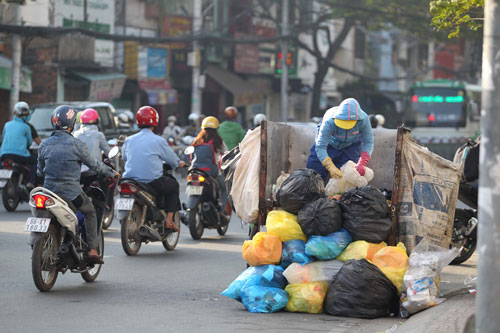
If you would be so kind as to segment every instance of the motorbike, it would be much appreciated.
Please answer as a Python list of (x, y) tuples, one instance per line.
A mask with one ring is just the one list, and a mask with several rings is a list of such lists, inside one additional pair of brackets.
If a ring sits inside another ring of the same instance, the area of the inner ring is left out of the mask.
[[(229, 220), (223, 213), (223, 209), (220, 194), (221, 192), (217, 180), (208, 175), (205, 171), (195, 168), (188, 169), (186, 193), (188, 202), (183, 204), (184, 213), (181, 219), (184, 224), (189, 227), (191, 237), (195, 240), (199, 240), (202, 236), (205, 228), (212, 229), (217, 229), (218, 234), (222, 236), (226, 234), (228, 228)], [(194, 147), (190, 146), (184, 151), (185, 155), (190, 155), (194, 153)]]
[[(118, 218), (121, 224), (121, 241), (124, 252), (128, 255), (136, 255), (139, 251), (142, 243), (161, 241), (165, 249), (169, 251), (174, 250), (178, 242), (180, 233), (172, 229), (167, 229), (164, 224), (166, 216), (165, 212), (161, 208), (161, 203), (156, 199), (158, 195), (154, 189), (147, 184), (139, 182), (129, 178), (122, 178), (119, 182), (118, 189), (120, 196), (116, 201), (115, 208), (118, 212)], [(178, 211), (174, 216), (174, 223), (180, 231), (180, 217)], [(164, 169), (164, 174), (172, 172), (165, 164)]]
[(17, 207), (20, 203), (27, 202), (30, 200), (30, 190), (27, 186), (29, 180), (30, 168), (14, 158), (6, 158), (1, 162), (2, 168), (0, 171), (0, 189), (2, 189), (2, 201), (4, 206), (7, 211), (11, 212), (15, 211)]
[[(465, 166), (464, 179), (460, 182), (459, 187), (458, 199), (471, 208), (466, 209), (456, 208), (452, 236), (451, 247), (455, 247), (460, 250), (459, 255), (450, 263), (456, 265), (464, 262), (470, 258), (474, 252), (477, 246), (478, 204), (478, 189), (477, 184), (471, 183), (471, 181), (477, 180), (478, 174), (477, 168), (478, 164), (478, 160), (468, 157), (469, 150), (475, 147), (479, 148), (479, 142), (469, 141), (464, 147), (458, 148), (464, 155)], [(473, 175), (470, 175), (468, 171), (470, 170), (469, 164), (473, 165)], [(476, 154), (478, 157), (478, 150)]]

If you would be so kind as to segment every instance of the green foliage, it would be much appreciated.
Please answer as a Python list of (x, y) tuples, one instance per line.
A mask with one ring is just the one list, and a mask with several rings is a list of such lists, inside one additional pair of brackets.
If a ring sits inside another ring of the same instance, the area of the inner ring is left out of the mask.
[(432, 25), (438, 30), (444, 30), (449, 31), (448, 37), (451, 38), (460, 36), (462, 27), (474, 31), (478, 31), (481, 27), (482, 29), (484, 13), (484, 0), (432, 0), (430, 3), (430, 12), (433, 17), (432, 20)]

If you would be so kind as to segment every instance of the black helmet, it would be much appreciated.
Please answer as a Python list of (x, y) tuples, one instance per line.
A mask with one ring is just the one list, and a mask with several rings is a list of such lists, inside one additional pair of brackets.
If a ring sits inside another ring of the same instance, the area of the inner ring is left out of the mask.
[(376, 128), (378, 125), (378, 121), (375, 115), (374, 114), (370, 114), (369, 117), (370, 123), (372, 128)]
[(53, 127), (57, 130), (64, 130), (66, 131), (73, 128), (76, 120), (77, 112), (71, 106), (65, 105), (61, 105), (56, 108), (53, 112), (52, 117), (52, 123)]

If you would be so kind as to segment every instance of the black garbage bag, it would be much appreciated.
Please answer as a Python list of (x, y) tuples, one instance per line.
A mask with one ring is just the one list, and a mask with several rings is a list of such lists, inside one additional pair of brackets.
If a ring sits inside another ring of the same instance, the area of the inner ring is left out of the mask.
[(348, 260), (334, 277), (334, 279), (328, 290), (324, 303), (324, 311), (330, 315), (371, 319), (388, 316), (397, 312), (398, 302), (397, 289), (389, 279), (374, 265), (370, 263), (365, 259), (360, 260)]
[(337, 201), (326, 198), (321, 198), (313, 202), (307, 204), (298, 212), (298, 222), (304, 234), (308, 236), (314, 235), (325, 236), (337, 231), (341, 228), (342, 220), (342, 211), (340, 206)]
[(320, 175), (313, 170), (309, 169), (297, 169), (291, 173), (289, 177), (283, 182), (279, 190), (278, 190), (276, 198), (282, 208), (288, 212), (297, 215), (298, 211), (307, 203), (314, 201), (325, 196), (325, 192), (324, 183)]
[(390, 232), (392, 225), (392, 221), (389, 214), (389, 207), (385, 197), (380, 190), (373, 186), (369, 185), (359, 188), (352, 189), (344, 193), (340, 199), (340, 203), (343, 213), (343, 226), (351, 234), (353, 241), (362, 240), (372, 243), (379, 243), (386, 240)]

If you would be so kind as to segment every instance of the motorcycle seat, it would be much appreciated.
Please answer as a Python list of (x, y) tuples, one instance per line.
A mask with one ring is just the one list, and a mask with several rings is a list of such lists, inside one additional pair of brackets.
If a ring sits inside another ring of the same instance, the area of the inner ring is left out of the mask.
[(145, 183), (139, 182), (131, 178), (122, 178), (121, 180), (120, 178), (119, 184), (126, 183), (130, 183), (136, 186), (152, 195), (156, 198), (158, 195), (158, 194), (149, 184)]

